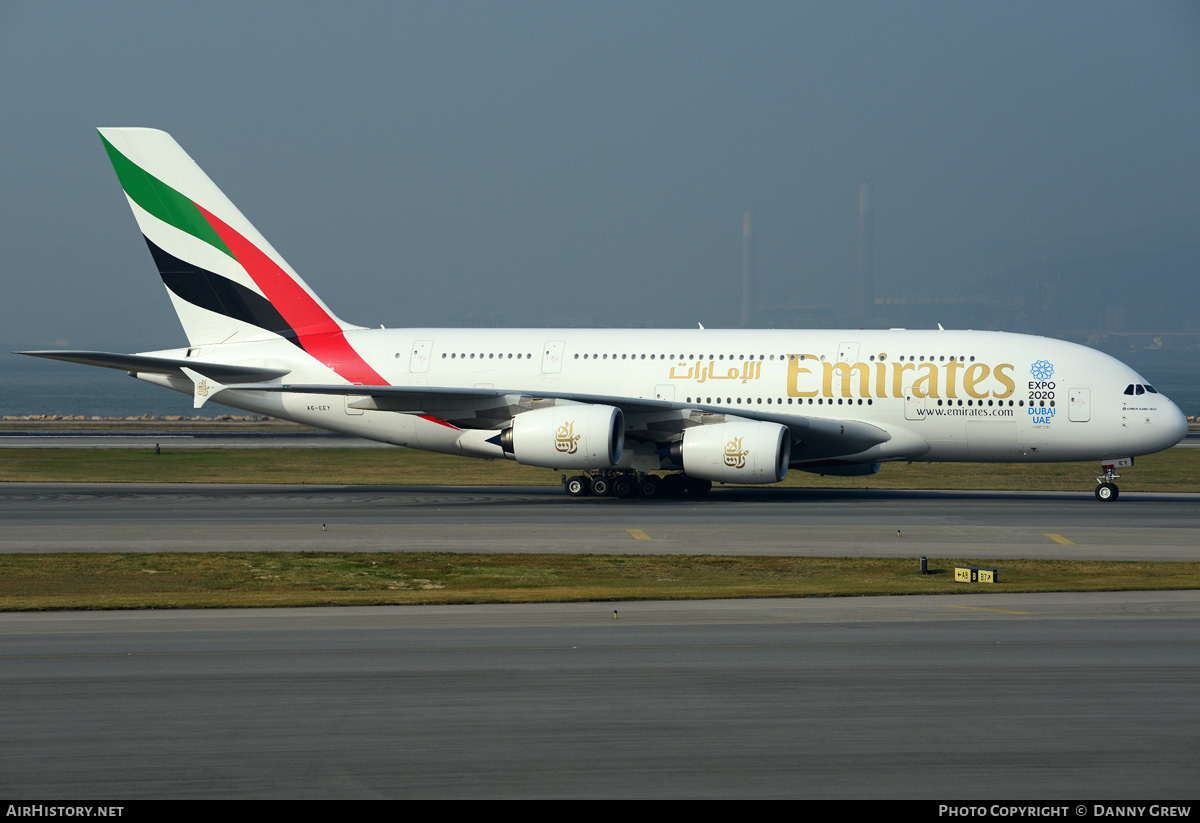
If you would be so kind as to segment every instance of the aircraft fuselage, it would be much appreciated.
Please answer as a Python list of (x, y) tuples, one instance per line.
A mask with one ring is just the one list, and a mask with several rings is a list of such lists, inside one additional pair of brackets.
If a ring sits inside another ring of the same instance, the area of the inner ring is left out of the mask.
[[(1088, 347), (1043, 337), (984, 331), (448, 329), (351, 330), (344, 335), (355, 351), (391, 385), (498, 389), (536, 397), (538, 390), (665, 401), (727, 416), (768, 414), (866, 423), (883, 429), (906, 445), (898, 451), (880, 450), (878, 458), (986, 462), (1077, 461), (1153, 453), (1179, 442), (1187, 423), (1175, 405), (1119, 360)], [(442, 421), (465, 414), (467, 407), (411, 409), (425, 416), (354, 406), (356, 398), (302, 394), (278, 395), (228, 390), (215, 402), (369, 439), (459, 454), (458, 430)], [(282, 340), (153, 353), (292, 369), (288, 383), (340, 382), (338, 376)], [(155, 375), (142, 378), (192, 394), (192, 382)], [(808, 461), (800, 449), (791, 462), (798, 469)]]

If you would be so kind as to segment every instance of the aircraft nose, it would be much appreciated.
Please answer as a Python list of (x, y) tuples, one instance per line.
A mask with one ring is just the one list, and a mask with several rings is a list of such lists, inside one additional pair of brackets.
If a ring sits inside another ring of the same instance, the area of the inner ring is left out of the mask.
[(1168, 449), (1179, 443), (1188, 434), (1188, 422), (1186, 417), (1180, 409), (1172, 401), (1168, 401), (1169, 409), (1164, 410), (1164, 440), (1169, 440), (1169, 444), (1163, 447)]
[[(1131, 437), (1130, 444), (1135, 454), (1152, 454), (1172, 448), (1184, 438), (1188, 431), (1188, 423), (1186, 417), (1174, 403), (1160, 394), (1157, 407), (1141, 418), (1145, 425), (1135, 425), (1130, 431)], [(1140, 419), (1135, 416), (1132, 420)]]

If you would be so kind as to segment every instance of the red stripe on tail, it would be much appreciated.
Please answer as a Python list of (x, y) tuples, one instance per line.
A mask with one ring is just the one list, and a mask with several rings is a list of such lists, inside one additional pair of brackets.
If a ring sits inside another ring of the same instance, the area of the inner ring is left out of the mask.
[(194, 204), (266, 297), (298, 335), (298, 341), (304, 349), (349, 382), (364, 385), (388, 385), (387, 381), (375, 371), (347, 341), (340, 326), (318, 302), (272, 259), (239, 233), (200, 205)]

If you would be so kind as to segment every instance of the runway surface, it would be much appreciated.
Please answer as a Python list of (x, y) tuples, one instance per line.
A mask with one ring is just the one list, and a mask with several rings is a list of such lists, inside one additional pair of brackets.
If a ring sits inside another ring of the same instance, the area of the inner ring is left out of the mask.
[(1169, 592), (503, 606), (18, 614), (0, 615), (0, 795), (40, 800), (257, 797), (845, 797), (999, 800), (1194, 800), (1200, 765), (1200, 594)]
[(1200, 495), (1125, 493), (1117, 503), (1098, 503), (1089, 491), (1053, 493), (763, 489), (716, 489), (708, 498), (667, 500), (568, 499), (561, 488), (475, 487), (50, 484), (0, 483), (0, 552), (281, 550), (752, 554), (842, 556), (980, 558), (1067, 558), (1117, 560), (1200, 560)]

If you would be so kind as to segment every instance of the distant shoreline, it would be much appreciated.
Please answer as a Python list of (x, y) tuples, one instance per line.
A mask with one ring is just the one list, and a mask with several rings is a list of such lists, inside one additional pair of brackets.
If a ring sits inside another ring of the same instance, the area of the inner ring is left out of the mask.
[(232, 429), (311, 430), (309, 426), (264, 416), (222, 414), (214, 417), (146, 414), (138, 416), (112, 417), (50, 414), (0, 415), (0, 431), (6, 430), (39, 429), (51, 430), (68, 428), (77, 430), (98, 429), (145, 428), (145, 427), (190, 429), (207, 428)]

